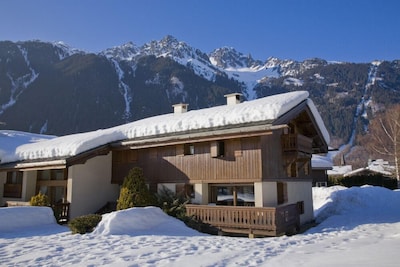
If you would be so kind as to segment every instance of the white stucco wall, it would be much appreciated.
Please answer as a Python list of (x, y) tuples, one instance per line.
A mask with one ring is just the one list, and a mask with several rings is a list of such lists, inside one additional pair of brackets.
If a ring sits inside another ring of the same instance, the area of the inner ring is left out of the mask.
[[(314, 219), (313, 214), (312, 184), (311, 181), (288, 181), (287, 184), (287, 189), (288, 201), (281, 205), (294, 204), (300, 201), (304, 201), (304, 214), (300, 215), (300, 223), (303, 224), (311, 221)], [(255, 198), (255, 207), (277, 207), (277, 182), (254, 182)]]
[(209, 194), (208, 184), (206, 183), (202, 184), (194, 184), (195, 199), (192, 199), (192, 203), (195, 204), (207, 205), (208, 204)]
[(296, 203), (300, 201), (304, 201), (304, 212), (305, 213), (300, 216), (300, 223), (303, 224), (312, 221), (314, 218), (313, 213), (313, 209), (312, 186), (312, 182), (310, 181), (300, 181), (298, 182), (290, 182), (287, 184), (288, 196), (288, 203)]
[(276, 207), (277, 205), (277, 187), (276, 182), (255, 182), (254, 185), (255, 203), (255, 207)]
[(90, 214), (95, 212), (102, 207), (108, 202), (113, 201), (113, 202), (117, 201), (119, 194), (119, 185), (111, 184), (112, 166), (112, 158), (111, 151), (108, 155), (100, 156), (90, 159), (83, 164), (80, 164), (69, 167), (68, 172), (68, 177), (67, 200), (71, 203), (70, 210), (70, 217), (71, 219), (78, 216)]
[(36, 193), (37, 171), (27, 171), (23, 173), (23, 183), (22, 196), (24, 199), (24, 201), (30, 201), (31, 197), (35, 195)]

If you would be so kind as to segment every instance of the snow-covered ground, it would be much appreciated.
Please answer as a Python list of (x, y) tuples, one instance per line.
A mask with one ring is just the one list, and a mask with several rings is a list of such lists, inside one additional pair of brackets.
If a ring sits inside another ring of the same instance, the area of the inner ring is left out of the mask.
[(399, 266), (398, 253), (400, 249), (400, 190), (392, 191), (378, 187), (365, 186), (349, 188), (340, 187), (318, 188), (313, 189), (315, 217), (320, 224), (304, 233), (289, 237), (261, 238), (252, 239), (204, 235), (188, 228), (181, 222), (166, 215), (157, 208), (136, 208), (104, 215), (103, 220), (92, 234), (72, 235), (67, 228), (56, 224), (49, 214), (49, 209), (36, 207), (0, 208), (0, 266), (308, 266)]

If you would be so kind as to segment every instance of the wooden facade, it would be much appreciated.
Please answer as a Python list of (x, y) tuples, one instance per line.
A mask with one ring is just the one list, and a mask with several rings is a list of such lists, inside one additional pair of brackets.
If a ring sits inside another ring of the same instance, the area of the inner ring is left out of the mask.
[[(122, 184), (124, 178), (132, 167), (141, 167), (151, 189), (156, 192), (159, 184), (174, 184), (186, 185), (203, 184), (207, 185), (208, 202), (217, 206), (201, 205), (187, 205), (187, 214), (216, 227), (222, 231), (266, 235), (279, 235), (299, 229), (300, 219), (305, 202), (302, 198), (294, 203), (289, 203), (288, 188), (287, 184), (291, 181), (305, 181), (309, 183), (311, 189), (311, 158), (315, 144), (314, 135), (308, 136), (303, 135), (311, 132), (302, 128), (311, 125), (304, 123), (306, 113), (302, 113), (302, 121), (296, 117), (281, 127), (272, 127), (257, 131), (246, 131), (240, 128), (235, 135), (213, 133), (203, 134), (197, 138), (193, 136), (178, 138), (171, 141), (145, 140), (141, 142), (132, 142), (127, 145), (115, 146), (112, 152), (112, 183)], [(264, 183), (276, 186), (276, 204), (270, 207), (256, 206), (255, 200), (246, 200), (238, 199), (236, 188), (252, 187), (254, 192), (255, 183)], [(231, 189), (233, 199), (218, 200), (218, 189)]]
[[(191, 142), (165, 146), (125, 150), (119, 150), (113, 151), (113, 183), (122, 183), (123, 179), (131, 168), (138, 166), (144, 170), (144, 175), (148, 179), (148, 183), (196, 183), (200, 182), (207, 183), (244, 183), (258, 181), (262, 181), (262, 168), (261, 137), (244, 137), (233, 139), (222, 139), (217, 142), (223, 143), (224, 149), (223, 154), (216, 156), (212, 156), (212, 151), (215, 141)], [(185, 153), (185, 146), (193, 146), (194, 151), (191, 153)]]

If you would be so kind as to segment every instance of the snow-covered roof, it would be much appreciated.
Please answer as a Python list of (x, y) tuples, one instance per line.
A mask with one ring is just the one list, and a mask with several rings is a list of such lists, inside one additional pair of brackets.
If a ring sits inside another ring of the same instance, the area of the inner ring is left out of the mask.
[[(329, 144), (329, 134), (312, 100), (308, 99), (309, 94), (306, 90), (293, 92), (266, 97), (233, 105), (227, 105), (190, 111), (180, 114), (173, 113), (147, 118), (111, 128), (94, 131), (51, 138), (45, 135), (42, 141), (27, 133), (22, 133), (27, 137), (21, 140), (18, 134), (9, 135), (9, 131), (0, 131), (0, 162), (3, 163), (18, 161), (70, 157), (106, 144), (118, 141), (139, 138), (155, 137), (167, 134), (176, 134), (188, 132), (240, 125), (249, 123), (266, 122), (272, 122), (289, 111), (296, 106), (304, 101), (307, 101), (307, 105), (310, 109), (327, 144)], [(5, 146), (6, 143), (14, 144), (9, 146)]]
[(366, 171), (368, 171), (380, 174), (387, 176), (391, 176), (393, 174), (390, 172), (386, 171), (375, 168), (366, 167), (364, 168), (359, 168), (355, 170), (348, 172), (344, 174), (345, 178), (346, 176), (350, 176), (357, 175), (359, 173)]
[(344, 174), (349, 172), (352, 171), (352, 165), (345, 165), (343, 166), (332, 166), (332, 169), (327, 171), (327, 174), (330, 175), (344, 175)]
[(313, 154), (312, 157), (311, 161), (311, 165), (313, 169), (324, 169), (328, 170), (332, 169), (333, 165), (333, 164), (330, 158), (329, 157), (315, 154)]

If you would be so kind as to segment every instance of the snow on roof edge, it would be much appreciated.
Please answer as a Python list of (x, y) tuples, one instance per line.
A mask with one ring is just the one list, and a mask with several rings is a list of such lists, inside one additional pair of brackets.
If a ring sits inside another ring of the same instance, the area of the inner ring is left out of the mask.
[(324, 123), (320, 114), (317, 109), (312, 100), (308, 98), (307, 100), (307, 104), (309, 107), (316, 121), (325, 141), (328, 146), (330, 142), (330, 136), (328, 131)]
[(63, 136), (39, 142), (34, 142), (23, 143), (16, 146), (14, 151), (1, 155), (1, 163), (6, 163), (25, 160), (31, 160), (74, 156), (103, 145), (122, 140), (161, 135), (162, 134), (175, 133), (233, 125), (271, 120), (275, 120), (305, 100), (317, 122), (325, 140), (329, 144), (329, 135), (321, 118), (316, 108), (310, 99), (308, 91), (296, 91), (287, 93), (275, 95), (245, 102), (234, 105), (226, 105), (190, 111), (180, 114), (171, 113), (147, 118), (122, 125), (100, 130)]
[(311, 161), (311, 165), (313, 169), (325, 169), (330, 170), (333, 168), (333, 164), (329, 157), (316, 154), (313, 154), (312, 157)]

